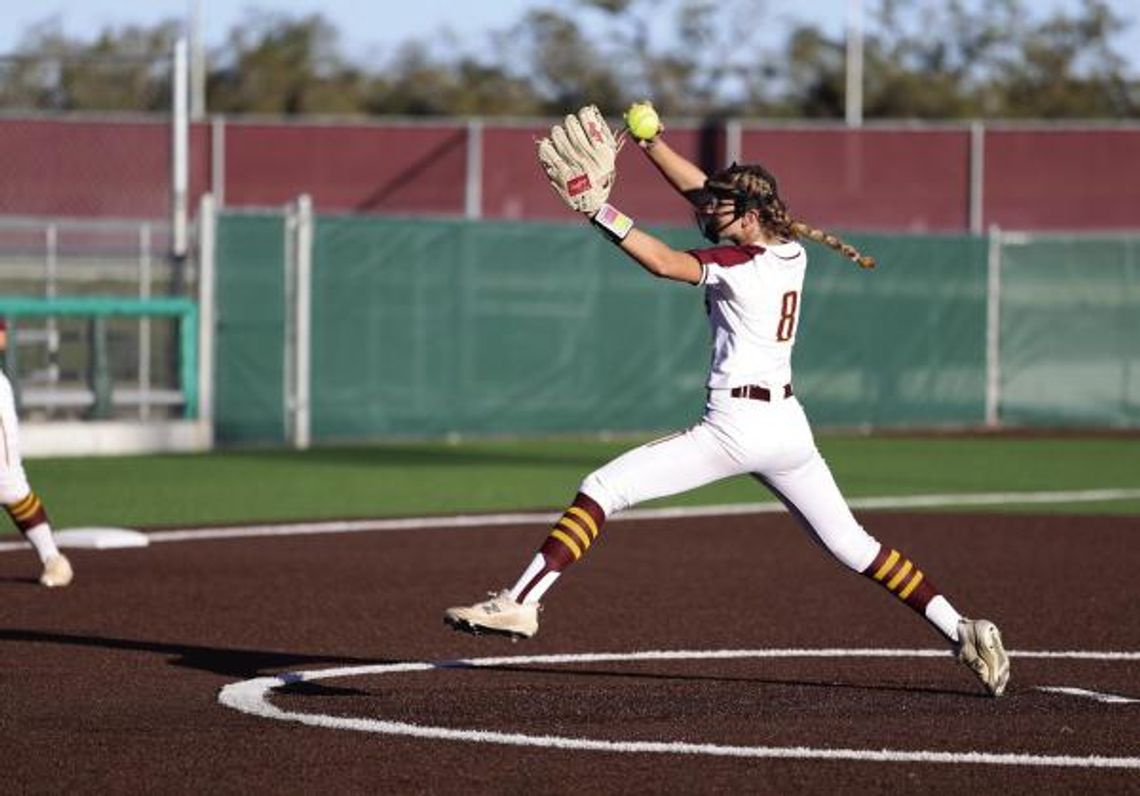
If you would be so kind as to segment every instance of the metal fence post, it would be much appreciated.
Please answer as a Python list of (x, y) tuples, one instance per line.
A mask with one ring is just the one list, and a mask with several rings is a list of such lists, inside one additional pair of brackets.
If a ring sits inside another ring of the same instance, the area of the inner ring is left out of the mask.
[(18, 372), (18, 348), (16, 341), (18, 333), (17, 322), (13, 316), (6, 320), (6, 345), (3, 353), (4, 369), (11, 384), (15, 406), (18, 414), (21, 406)]
[[(140, 316), (138, 323), (139, 344), (138, 349), (138, 360), (139, 420), (146, 421), (150, 418), (151, 366), (151, 319), (146, 316)], [(152, 291), (151, 254), (151, 228), (149, 223), (145, 222), (140, 225), (139, 232), (139, 288), (138, 295), (141, 300), (150, 299)]]
[(1000, 228), (995, 225), (989, 229), (987, 267), (986, 315), (985, 426), (992, 428), (1000, 427), (1001, 381), (1000, 336), (1001, 312), (1001, 284), (1002, 234)]
[(89, 323), (91, 352), (89, 377), (94, 399), (90, 412), (91, 419), (104, 419), (111, 416), (113, 405), (113, 387), (108, 360), (107, 343), (106, 316), (96, 315)]
[(465, 185), (465, 216), (469, 219), (478, 219), (482, 217), (483, 171), (483, 125), (480, 120), (474, 119), (467, 124), (467, 161)]
[(216, 301), (216, 206), (213, 196), (208, 193), (201, 197), (198, 219), (198, 271), (199, 310), (198, 381), (199, 393), (197, 417), (213, 425), (214, 401), (214, 389)]
[(969, 187), (967, 212), (970, 232), (976, 235), (982, 235), (984, 230), (984, 198), (985, 162), (985, 127), (981, 121), (975, 121), (970, 124), (969, 141)]
[(298, 450), (308, 449), (311, 441), (310, 391), (311, 387), (311, 283), (313, 232), (312, 200), (308, 194), (303, 194), (287, 208), (285, 231), (285, 282), (284, 377), (283, 392), (286, 441)]
[(309, 448), (311, 443), (311, 327), (313, 228), (313, 207), (311, 198), (307, 193), (298, 198), (296, 261), (296, 309), (295, 313), (296, 329), (295, 403), (296, 419), (294, 426), (294, 447), (303, 450)]

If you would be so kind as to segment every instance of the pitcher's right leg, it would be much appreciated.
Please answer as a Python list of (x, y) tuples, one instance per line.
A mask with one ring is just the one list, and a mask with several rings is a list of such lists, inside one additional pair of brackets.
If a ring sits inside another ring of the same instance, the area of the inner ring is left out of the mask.
[(790, 471), (758, 476), (782, 499), (806, 530), (847, 567), (872, 579), (929, 620), (950, 640), (956, 640), (958, 623), (961, 617), (939, 593), (933, 584), (913, 562), (898, 551), (882, 545), (861, 526), (851, 512), (822, 456), (817, 451), (804, 464)]
[(878, 583), (933, 624), (954, 647), (960, 660), (971, 669), (992, 696), (1001, 696), (1008, 682), (1010, 667), (999, 630), (991, 621), (965, 619), (912, 561), (897, 550), (882, 545), (865, 531), (853, 516), (821, 455), (817, 451), (805, 464), (790, 471), (758, 477), (776, 493), (809, 532), (845, 565)]

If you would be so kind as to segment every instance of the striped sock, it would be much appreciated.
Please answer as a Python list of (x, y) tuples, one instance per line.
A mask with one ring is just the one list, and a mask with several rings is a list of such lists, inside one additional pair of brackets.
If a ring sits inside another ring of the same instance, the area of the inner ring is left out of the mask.
[(28, 530), (48, 521), (45, 508), (35, 492), (30, 492), (25, 497), (13, 503), (4, 505), (5, 509), (21, 533), (26, 534)]
[(908, 559), (895, 550), (882, 545), (873, 562), (861, 573), (876, 581), (916, 611), (925, 616), (925, 610), (928, 604), (939, 592), (932, 582)]
[(598, 535), (605, 520), (605, 513), (595, 501), (580, 491), (572, 503), (557, 521), (530, 565), (510, 592), (512, 598), (521, 603), (530, 604), (538, 602), (566, 567), (581, 557), (589, 548)]
[(32, 491), (27, 496), (11, 504), (4, 504), (5, 509), (19, 530), (32, 545), (42, 561), (48, 557), (58, 553), (52, 534), (46, 510), (37, 495)]

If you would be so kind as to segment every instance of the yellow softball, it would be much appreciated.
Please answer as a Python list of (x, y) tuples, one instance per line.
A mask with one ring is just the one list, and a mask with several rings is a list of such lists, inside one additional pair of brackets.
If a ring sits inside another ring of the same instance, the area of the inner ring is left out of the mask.
[(662, 128), (659, 116), (651, 103), (647, 101), (632, 103), (625, 115), (626, 126), (634, 138), (640, 140), (648, 140), (657, 136)]

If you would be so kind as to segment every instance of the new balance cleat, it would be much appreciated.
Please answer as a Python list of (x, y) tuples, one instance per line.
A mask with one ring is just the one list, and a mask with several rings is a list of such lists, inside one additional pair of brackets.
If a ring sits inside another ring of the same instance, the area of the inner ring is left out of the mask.
[(535, 604), (521, 604), (512, 599), (508, 590), (497, 593), (490, 593), (490, 599), (470, 606), (453, 607), (446, 610), (444, 616), (444, 622), (456, 630), (478, 635), (483, 633), (505, 635), (515, 640), (534, 636), (538, 628), (538, 614), (539, 606)]
[(958, 634), (957, 657), (971, 669), (992, 696), (997, 697), (1003, 695), (1010, 676), (1010, 664), (1008, 656), (1004, 648), (1000, 632), (992, 622), (982, 619), (977, 620), (963, 619), (958, 624)]
[(43, 571), (39, 580), (42, 585), (49, 588), (64, 587), (70, 584), (73, 579), (73, 570), (68, 559), (63, 554), (56, 554), (51, 556), (44, 562)]

